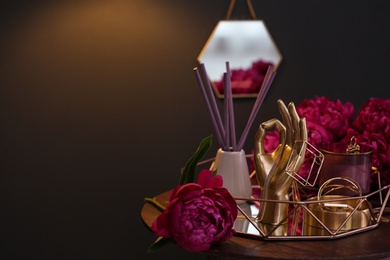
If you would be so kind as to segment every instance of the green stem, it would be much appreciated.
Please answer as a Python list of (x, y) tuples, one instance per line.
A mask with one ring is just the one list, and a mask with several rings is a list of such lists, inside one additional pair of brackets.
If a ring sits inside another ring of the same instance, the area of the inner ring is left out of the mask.
[(145, 201), (146, 202), (151, 204), (156, 207), (156, 208), (162, 212), (163, 211), (167, 208), (160, 203), (154, 198), (148, 198), (148, 197), (144, 199)]

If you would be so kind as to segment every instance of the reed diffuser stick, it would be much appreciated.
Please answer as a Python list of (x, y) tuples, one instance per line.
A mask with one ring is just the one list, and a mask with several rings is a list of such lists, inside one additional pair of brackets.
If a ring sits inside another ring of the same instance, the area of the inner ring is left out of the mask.
[(267, 93), (275, 75), (275, 73), (273, 70), (273, 66), (269, 66), (267, 72), (260, 90), (256, 100), (249, 118), (245, 128), (238, 143), (237, 147), (238, 151), (242, 149), (250, 129), (257, 114)]
[(217, 138), (218, 141), (221, 147), (225, 146), (224, 145), (224, 142), (218, 126), (217, 123), (215, 116), (212, 109), (206, 92), (201, 78), (199, 72), (197, 68), (194, 68), (194, 70), (195, 76), (198, 82), (198, 84), (201, 90), (202, 95), (206, 104), (209, 114), (211, 118), (212, 122)]

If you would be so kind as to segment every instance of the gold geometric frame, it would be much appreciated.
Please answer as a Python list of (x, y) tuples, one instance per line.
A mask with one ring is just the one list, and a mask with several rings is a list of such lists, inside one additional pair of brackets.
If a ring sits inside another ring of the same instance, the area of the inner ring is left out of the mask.
[[(316, 205), (321, 204), (329, 206), (329, 204), (334, 205), (334, 203), (341, 203), (351, 199), (351, 197), (344, 197), (329, 199), (298, 201), (290, 201), (268, 200), (249, 198), (234, 198), (237, 200), (247, 200), (251, 204), (243, 205), (238, 205), (238, 209), (241, 214), (237, 217), (235, 229), (237, 235), (244, 236), (256, 239), (271, 240), (300, 240), (323, 239), (334, 239), (348, 236), (373, 229), (378, 227), (385, 211), (387, 202), (390, 195), (390, 185), (388, 185), (364, 196), (357, 196), (352, 198), (357, 202), (355, 207), (347, 214), (336, 230), (333, 230), (324, 223), (312, 210), (312, 205)], [(256, 221), (257, 211), (250, 214), (242, 207), (249, 205), (253, 209), (254, 203), (263, 203), (261, 202), (282, 203), (289, 204), (292, 209), (286, 217), (277, 224), (275, 226), (272, 230), (265, 232), (257, 223)], [(311, 216), (324, 231), (324, 235), (299, 235), (289, 234), (285, 236), (276, 236), (271, 235), (290, 218), (303, 213), (304, 212), (310, 216)], [(365, 203), (367, 206), (367, 211), (369, 214), (370, 222), (365, 226), (348, 230), (343, 230), (343, 228), (355, 215)], [(381, 206), (373, 209), (369, 199), (375, 196), (379, 196)], [(245, 226), (247, 230), (238, 228)], [(383, 193), (385, 194), (384, 198), (382, 201)]]

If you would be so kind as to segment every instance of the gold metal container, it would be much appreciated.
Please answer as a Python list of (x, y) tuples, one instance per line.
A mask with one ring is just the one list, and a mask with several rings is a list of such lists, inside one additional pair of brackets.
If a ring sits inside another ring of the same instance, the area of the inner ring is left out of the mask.
[[(303, 234), (311, 236), (331, 235), (365, 227), (371, 224), (373, 220), (369, 210), (370, 206), (367, 200), (361, 201), (364, 199), (349, 197), (342, 195), (325, 195), (318, 200), (318, 197), (311, 198), (307, 201), (313, 201), (312, 205), (311, 203), (307, 204), (308, 208), (312, 214), (307, 211), (304, 212), (304, 217)], [(315, 203), (314, 201), (319, 201), (321, 202)]]

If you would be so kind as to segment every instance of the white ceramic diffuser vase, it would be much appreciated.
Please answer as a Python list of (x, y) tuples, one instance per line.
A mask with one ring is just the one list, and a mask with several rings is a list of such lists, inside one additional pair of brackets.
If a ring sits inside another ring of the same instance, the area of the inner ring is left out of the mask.
[[(252, 193), (252, 189), (250, 180), (247, 160), (245, 154), (244, 150), (236, 151), (226, 151), (219, 149), (216, 156), (215, 160), (211, 167), (213, 171), (217, 170), (217, 174), (223, 176), (223, 185), (230, 193), (234, 198), (247, 198), (249, 199)], [(245, 202), (245, 200), (237, 200), (237, 203)]]

